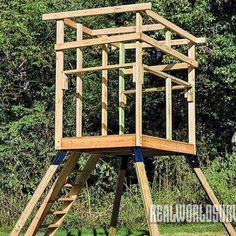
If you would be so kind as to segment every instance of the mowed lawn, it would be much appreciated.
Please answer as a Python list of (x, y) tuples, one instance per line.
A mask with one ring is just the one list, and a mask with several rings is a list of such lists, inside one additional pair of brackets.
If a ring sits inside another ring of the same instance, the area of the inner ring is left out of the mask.
[[(222, 225), (218, 223), (199, 223), (197, 224), (184, 224), (180, 225), (168, 224), (164, 224), (160, 225), (160, 227), (161, 235), (166, 236), (172, 235), (177, 236), (225, 236), (227, 235)], [(56, 235), (59, 236), (107, 236), (108, 234), (108, 230), (106, 229), (101, 228), (95, 229), (89, 229), (84, 228), (80, 229), (64, 230), (59, 231)], [(126, 228), (122, 228), (118, 230), (117, 235), (120, 236), (141, 236), (148, 235), (147, 231), (143, 230), (143, 231), (130, 230)], [(9, 229), (2, 229), (4, 228), (0, 229), (0, 234), (1, 236), (5, 236), (9, 235)], [(38, 233), (37, 236), (41, 236), (44, 234), (42, 233)]]

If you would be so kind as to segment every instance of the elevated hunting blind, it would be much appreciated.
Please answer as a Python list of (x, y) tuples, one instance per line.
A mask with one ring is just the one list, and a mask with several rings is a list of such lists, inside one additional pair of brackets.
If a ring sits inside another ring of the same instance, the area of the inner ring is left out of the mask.
[[(120, 202), (127, 166), (128, 158), (132, 156), (135, 161), (135, 166), (150, 235), (155, 236), (160, 235), (157, 224), (149, 222), (150, 208), (152, 204), (151, 194), (144, 164), (144, 156), (177, 155), (185, 155), (211, 201), (215, 205), (219, 205), (218, 201), (199, 167), (196, 155), (195, 114), (195, 70), (198, 66), (195, 56), (196, 45), (205, 43), (205, 39), (196, 37), (167, 20), (151, 10), (151, 3), (138, 4), (100, 8), (47, 14), (43, 15), (43, 20), (56, 20), (56, 42), (55, 46), (56, 56), (56, 85), (55, 108), (55, 148), (58, 153), (12, 231), (11, 235), (19, 235), (33, 209), (48, 185), (53, 176), (58, 175), (44, 199), (42, 200), (39, 208), (28, 228), (25, 235), (35, 235), (41, 228), (46, 228), (45, 235), (54, 235), (62, 224), (65, 217), (102, 155), (110, 155), (120, 157), (116, 160), (121, 162), (110, 227), (109, 236), (115, 235), (117, 225)], [(82, 118), (83, 114), (83, 77), (85, 73), (101, 71), (101, 83), (102, 87), (101, 98), (101, 135), (95, 136), (83, 136)], [(144, 123), (142, 109), (142, 102), (143, 94), (148, 92), (165, 92), (166, 102), (166, 137), (156, 137), (147, 135), (143, 129), (142, 124)], [(172, 140), (172, 90), (180, 90), (184, 92), (188, 107), (188, 142)], [(63, 131), (63, 102), (63, 91), (70, 89), (67, 82), (72, 79), (71, 75), (76, 75), (76, 125), (76, 137), (63, 137)], [(133, 12), (136, 16), (136, 20), (132, 26), (124, 26), (116, 28), (92, 29), (78, 22), (83, 17), (120, 13)], [(108, 133), (108, 102), (109, 70), (119, 70), (119, 98), (119, 133), (112, 135)], [(102, 53), (101, 65), (94, 67), (83, 67), (83, 48), (100, 44)], [(148, 65), (143, 63), (143, 52), (148, 48), (152, 48), (174, 58), (173, 63), (167, 64)], [(131, 94), (135, 94), (135, 133), (129, 134), (125, 132), (125, 113), (127, 98)], [(78, 177), (74, 183), (68, 183), (69, 176), (74, 169), (81, 153), (87, 153), (91, 154), (82, 172), (78, 172)], [(76, 67), (69, 70), (64, 69), (64, 51), (76, 48)], [(164, 86), (151, 88), (145, 87), (145, 74), (152, 74), (156, 80), (164, 80)], [(110, 45), (115, 50), (119, 50), (119, 64), (109, 64)], [(65, 26), (76, 30), (76, 41), (65, 41)], [(229, 235), (235, 236), (235, 231), (230, 223), (225, 219), (223, 223)], [(174, 76), (170, 73), (177, 70), (185, 71), (186, 79), (181, 79)], [(132, 75), (133, 89), (126, 89), (126, 75)], [(154, 39), (152, 32), (165, 31), (163, 40)], [(126, 51), (133, 53), (135, 60), (131, 62), (126, 62)], [(62, 163), (68, 151), (67, 159), (60, 172), (55, 172)], [(216, 209), (222, 217), (225, 217), (222, 207)], [(65, 196), (61, 196), (63, 188), (70, 188)], [(54, 203), (60, 202), (60, 209), (54, 210)], [(49, 215), (53, 216), (53, 222), (45, 223)], [(143, 24), (145, 18), (153, 22), (152, 24)], [(175, 46), (186, 45), (179, 51)], [(182, 53), (187, 49), (187, 53)]]

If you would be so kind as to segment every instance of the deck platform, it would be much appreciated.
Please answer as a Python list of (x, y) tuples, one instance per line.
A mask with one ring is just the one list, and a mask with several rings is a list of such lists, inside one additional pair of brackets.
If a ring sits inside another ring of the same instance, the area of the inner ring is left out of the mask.
[[(90, 153), (110, 155), (132, 155), (132, 149), (135, 145), (135, 134), (126, 134), (122, 135), (111, 135), (101, 136), (69, 137), (61, 139), (61, 150), (76, 150), (81, 152)], [(195, 149), (193, 144), (165, 139), (146, 135), (142, 135), (142, 145), (143, 151), (145, 156), (162, 155), (176, 155), (191, 154), (195, 154)]]

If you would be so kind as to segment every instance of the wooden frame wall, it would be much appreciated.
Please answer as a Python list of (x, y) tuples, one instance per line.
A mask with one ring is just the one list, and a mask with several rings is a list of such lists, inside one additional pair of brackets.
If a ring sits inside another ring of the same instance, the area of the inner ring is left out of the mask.
[[(125, 115), (126, 97), (130, 94), (135, 94), (135, 122), (136, 146), (142, 146), (142, 92), (154, 92), (165, 91), (166, 95), (166, 139), (172, 140), (172, 91), (177, 90), (185, 90), (188, 104), (188, 117), (189, 143), (196, 145), (195, 130), (195, 68), (199, 66), (195, 58), (195, 45), (205, 43), (205, 39), (196, 37), (160, 16), (151, 10), (151, 3), (143, 3), (116, 7), (112, 7), (48, 14), (43, 15), (43, 20), (57, 20), (57, 36), (55, 48), (56, 52), (56, 95), (55, 144), (56, 150), (61, 148), (61, 139), (63, 135), (63, 89), (68, 89), (68, 81), (71, 74), (76, 74), (76, 136), (81, 137), (83, 132), (82, 127), (82, 79), (83, 73), (89, 72), (102, 71), (102, 77), (101, 81), (102, 87), (102, 102), (101, 115), (102, 113), (101, 135), (108, 135), (108, 119), (107, 115), (108, 103), (108, 70), (119, 69), (119, 135), (125, 134)], [(123, 12), (135, 12), (136, 16), (136, 22), (134, 26), (127, 26), (116, 28), (91, 29), (69, 18), (119, 13)], [(142, 57), (143, 49), (153, 47), (169, 55), (177, 58), (180, 62), (175, 63), (150, 66), (143, 64)], [(83, 57), (82, 48), (95, 45), (102, 45), (102, 59), (101, 66), (86, 68), (83, 67)], [(63, 51), (76, 47), (77, 55), (76, 69), (64, 70), (64, 60)], [(150, 73), (160, 78), (165, 79), (165, 87), (151, 88), (143, 88), (144, 78), (144, 73)], [(113, 65), (109, 64), (108, 57), (108, 48), (109, 44), (119, 49), (119, 64)], [(77, 37), (76, 41), (70, 42), (64, 42), (64, 25), (68, 26), (77, 30)], [(144, 33), (157, 30), (166, 30), (165, 40), (157, 40)], [(188, 76), (187, 81), (178, 78), (165, 71), (182, 70), (188, 70)], [(135, 85), (135, 89), (125, 90), (125, 75), (132, 74)], [(131, 63), (125, 63), (125, 50), (135, 50), (135, 61)], [(178, 51), (171, 46), (188, 45), (188, 54), (186, 55)], [(155, 22), (151, 24), (143, 25), (142, 20), (143, 17), (148, 17)], [(175, 39), (171, 37), (173, 31), (183, 38), (179, 39)], [(88, 35), (92, 38), (87, 39), (83, 39), (84, 34)]]

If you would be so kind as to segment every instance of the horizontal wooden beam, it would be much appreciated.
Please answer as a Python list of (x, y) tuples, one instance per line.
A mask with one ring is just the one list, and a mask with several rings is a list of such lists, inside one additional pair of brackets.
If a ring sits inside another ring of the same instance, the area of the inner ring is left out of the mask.
[[(159, 92), (164, 91), (167, 89), (164, 87), (157, 87), (155, 88), (148, 88), (141, 90), (145, 93), (150, 92)], [(134, 94), (136, 93), (136, 90), (134, 89), (129, 89), (131, 90), (126, 90), (123, 92), (125, 95)], [(187, 87), (180, 85), (176, 85), (178, 86), (172, 86), (172, 90), (181, 90), (186, 88)]]
[(173, 56), (181, 60), (182, 61), (187, 63), (193, 66), (194, 67), (198, 67), (198, 62), (195, 60), (191, 58), (190, 58), (183, 54), (171, 48), (170, 47), (158, 42), (158, 41), (154, 39), (143, 33), (141, 35), (141, 40), (149, 44), (154, 46), (154, 47), (158, 48), (162, 51), (169, 55)]
[(191, 84), (187, 82), (176, 77), (166, 73), (158, 70), (154, 68), (152, 68), (146, 65), (144, 65), (144, 69), (150, 73), (151, 73), (165, 79), (170, 78), (172, 81), (173, 82), (177, 84), (182, 85), (186, 87), (191, 87)]
[(88, 72), (94, 72), (98, 71), (107, 70), (123, 68), (130, 68), (134, 66), (134, 63), (127, 63), (125, 64), (119, 64), (103, 66), (93, 67), (86, 68), (82, 68), (78, 70), (77, 69), (73, 70), (67, 70), (63, 72), (68, 75), (75, 74), (83, 73)]
[(55, 50), (62, 50), (76, 48), (88, 46), (99, 45), (112, 43), (119, 42), (129, 41), (136, 40), (140, 40), (141, 36), (141, 34), (139, 33), (130, 33), (132, 34), (119, 35), (107, 37), (103, 37), (99, 38), (89, 39), (78, 41), (69, 42), (56, 44), (55, 46)]
[[(175, 70), (184, 69), (188, 69), (189, 65), (186, 63), (173, 63), (169, 64), (159, 65), (150, 66), (148, 67), (156, 69), (160, 71), (168, 71)], [(129, 74), (133, 74), (133, 69), (124, 69), (124, 74), (128, 75)], [(148, 71), (143, 71), (146, 72)]]
[(163, 24), (166, 28), (174, 31), (178, 34), (187, 39), (195, 43), (197, 43), (197, 38), (193, 35), (184, 30), (171, 22), (159, 15), (151, 10), (146, 10), (145, 12), (147, 16), (151, 17), (153, 19), (159, 23)]
[[(170, 45), (173, 46), (186, 45), (191, 41), (187, 39), (174, 39), (170, 41)], [(134, 49), (136, 48), (136, 44), (134, 43), (128, 43), (126, 44), (125, 45), (125, 49)], [(197, 38), (197, 44), (202, 44), (206, 43), (206, 39), (204, 38)], [(154, 46), (144, 42), (142, 44), (142, 48), (149, 48), (154, 47)], [(164, 40), (158, 40), (159, 43), (163, 45), (166, 45), (166, 41)]]
[(139, 4), (135, 4), (118, 6), (110, 7), (97, 8), (91, 9), (79, 10), (75, 11), (61, 12), (56, 13), (44, 14), (43, 15), (42, 19), (45, 20), (56, 20), (68, 18), (81, 17), (88, 16), (103, 15), (110, 14), (127, 12), (136, 11), (141, 11), (150, 10), (151, 8), (151, 3), (143, 3)]
[[(109, 28), (101, 29), (97, 29), (93, 30), (93, 34), (94, 36), (99, 35), (109, 35), (114, 34), (131, 33), (136, 32), (136, 26), (129, 26), (127, 27)], [(148, 31), (153, 31), (163, 29), (166, 27), (161, 24), (147, 24), (149, 25), (144, 25), (142, 26), (142, 30), (143, 32)]]
[[(64, 24), (68, 26), (77, 30), (77, 23), (74, 21), (70, 19), (64, 19)], [(84, 33), (89, 35), (92, 36), (92, 29), (89, 28), (83, 25), (82, 28), (82, 29)]]

